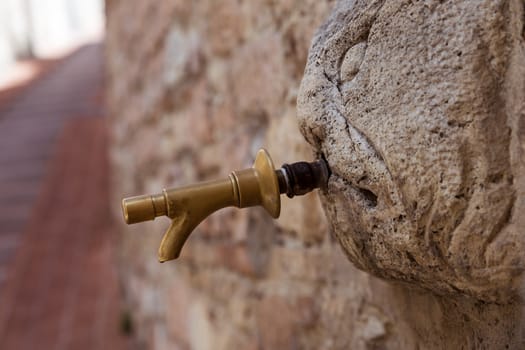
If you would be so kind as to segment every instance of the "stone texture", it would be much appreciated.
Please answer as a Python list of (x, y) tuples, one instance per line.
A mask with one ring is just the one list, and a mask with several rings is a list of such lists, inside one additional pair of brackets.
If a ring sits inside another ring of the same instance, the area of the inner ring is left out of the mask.
[(524, 74), (523, 2), (519, 1), (425, 1), (409, 3), (402, 1), (341, 1), (327, 21), (315, 36), (299, 96), (298, 108), (302, 129), (308, 139), (327, 159), (332, 170), (329, 186), (323, 201), (336, 235), (350, 259), (360, 268), (381, 277), (411, 282), (444, 295), (465, 293), (485, 301), (507, 302), (515, 297), (522, 283), (524, 235), (521, 225), (523, 178), (521, 152), (524, 135), (520, 127), (523, 120)]
[[(274, 221), (258, 209), (220, 210), (201, 224), (189, 239), (179, 260), (159, 265), (155, 256), (168, 220), (161, 220), (121, 228), (121, 272), (137, 336), (146, 347), (186, 349), (366, 349), (523, 348), (520, 304), (510, 303), (513, 287), (506, 258), (488, 254), (494, 280), (487, 281), (480, 256), (466, 256), (468, 264), (454, 262), (445, 270), (438, 249), (446, 237), (457, 237), (443, 232), (470, 207), (488, 195), (505, 205), (509, 192), (514, 199), (514, 213), (520, 208), (521, 179), (513, 173), (522, 167), (520, 146), (519, 127), (523, 89), (508, 89), (522, 84), (520, 39), (510, 34), (521, 25), (522, 4), (518, 1), (482, 3), (479, 7), (470, 2), (405, 2), (289, 0), (221, 1), (144, 0), (132, 6), (124, 0), (107, 0), (107, 39), (108, 105), (112, 128), (115, 215), (121, 220), (119, 202), (121, 197), (218, 177), (251, 164), (258, 147), (267, 147), (277, 165), (325, 154), (334, 172), (328, 191), (321, 196), (330, 221), (326, 220), (317, 194), (283, 201), (281, 218)], [(484, 169), (471, 192), (455, 197), (463, 173), (474, 174), (474, 165)], [(415, 222), (428, 222), (428, 242), (411, 232)], [(495, 34), (494, 23), (502, 23), (503, 45), (484, 45)], [(513, 235), (498, 233), (493, 241), (519, 244), (519, 230)], [(443, 43), (439, 28), (451, 38), (448, 47), (463, 47), (460, 57)], [(494, 144), (493, 153), (472, 146), (484, 138)], [(498, 168), (502, 170), (491, 188), (479, 186)], [(465, 169), (457, 162), (467, 152), (474, 156)], [(467, 247), (468, 236), (459, 236), (453, 247)], [(367, 272), (391, 279), (410, 281), (410, 285), (384, 281)], [(417, 199), (418, 209), (409, 214), (409, 199)], [(484, 211), (497, 218), (503, 205)], [(296, 104), (301, 128), (314, 150), (304, 140), (297, 125)], [(513, 224), (523, 228), (522, 217), (511, 214)], [(312, 37), (314, 41), (304, 79), (303, 74)], [(474, 98), (477, 112), (462, 113), (471, 103)], [(451, 91), (448, 105), (441, 102), (445, 90)], [(473, 266), (457, 275), (451, 274), (459, 266)], [(474, 56), (478, 43), (487, 56)], [(504, 105), (495, 118), (487, 111)], [(476, 121), (462, 127), (465, 115)], [(492, 125), (495, 134), (486, 133), (483, 125)], [(440, 54), (447, 65), (438, 72)], [(334, 8), (328, 22), (313, 34)], [(498, 102), (494, 91), (499, 91), (505, 102)], [(499, 252), (513, 252), (502, 243), (500, 247)], [(483, 32), (483, 41), (470, 42)], [(504, 68), (513, 61), (514, 73)], [(511, 137), (501, 128), (507, 122)], [(480, 242), (473, 238), (469, 252)], [(454, 125), (445, 123), (450, 113)], [(471, 216), (491, 222), (491, 217)], [(342, 76), (345, 84), (333, 84)], [(363, 271), (356, 269), (344, 253)], [(365, 66), (373, 73), (362, 74)], [(347, 128), (356, 144), (349, 141)], [(339, 240), (331, 237), (329, 226)], [(356, 115), (345, 110), (361, 110)], [(394, 163), (404, 155), (404, 163)], [(478, 88), (481, 98), (471, 91)]]

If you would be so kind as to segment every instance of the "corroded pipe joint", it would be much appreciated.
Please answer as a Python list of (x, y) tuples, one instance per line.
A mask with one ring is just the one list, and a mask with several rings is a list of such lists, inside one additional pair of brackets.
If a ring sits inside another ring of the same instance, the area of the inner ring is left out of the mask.
[(303, 195), (317, 188), (322, 188), (326, 186), (330, 172), (328, 166), (324, 160), (321, 159), (314, 162), (298, 162), (290, 164), (283, 164), (281, 169), (276, 171), (279, 183), (280, 192), (285, 193), (290, 198), (297, 196)]

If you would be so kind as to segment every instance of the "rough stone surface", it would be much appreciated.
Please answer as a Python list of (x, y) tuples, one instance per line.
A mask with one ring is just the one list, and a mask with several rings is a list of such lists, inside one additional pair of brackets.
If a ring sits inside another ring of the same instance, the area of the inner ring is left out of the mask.
[[(515, 198), (509, 221), (522, 228), (520, 186), (521, 149), (519, 124), (523, 89), (508, 90), (521, 84), (519, 39), (511, 29), (521, 27), (522, 4), (516, 1), (475, 5), (471, 2), (387, 1), (381, 6), (376, 2), (297, 0), (220, 1), (146, 0), (131, 4), (123, 0), (107, 0), (107, 38), (108, 104), (111, 116), (115, 214), (120, 218), (120, 197), (217, 177), (250, 165), (259, 146), (267, 147), (276, 164), (311, 158), (314, 153), (299, 132), (295, 111), (298, 106), (302, 130), (317, 152), (325, 154), (335, 174), (322, 198), (331, 221), (327, 222), (316, 193), (283, 202), (281, 219), (273, 220), (259, 209), (221, 210), (202, 223), (190, 238), (178, 261), (158, 265), (156, 253), (168, 221), (162, 219), (132, 226), (122, 226), (121, 245), (123, 285), (131, 311), (135, 333), (146, 347), (187, 349), (365, 349), (522, 348), (521, 305), (507, 302), (489, 303), (490, 299), (508, 300), (512, 287), (505, 259), (489, 253), (493, 282), (483, 281), (482, 258), (466, 254), (466, 264), (452, 263), (446, 271), (437, 250), (451, 217), (459, 217), (478, 201), (485, 206)], [(468, 178), (473, 188), (449, 204), (449, 196), (466, 182), (455, 177), (461, 166), (453, 167), (452, 159), (461, 159), (466, 151), (473, 154), (464, 171), (484, 178)], [(431, 55), (449, 56), (443, 45), (443, 32), (455, 39), (447, 45), (464, 50), (449, 57), (450, 73), (442, 80), (436, 70), (440, 62)], [(468, 53), (479, 49), (471, 41), (483, 31), (485, 44), (497, 32), (491, 28), (499, 22), (504, 45), (480, 45), (486, 56)], [(503, 248), (486, 252), (514, 252), (502, 242), (519, 245), (519, 230), (515, 236), (499, 233), (491, 240)], [(387, 282), (355, 268), (329, 233), (330, 226), (355, 265), (387, 279), (411, 281), (410, 285)], [(457, 241), (450, 246), (474, 252), (478, 238), (448, 234)], [(427, 237), (418, 248), (412, 229), (416, 222), (430, 222)], [(418, 201), (417, 221), (399, 198), (405, 190)], [(504, 206), (497, 205), (487, 215), (469, 218), (492, 223)], [(390, 236), (383, 221), (390, 216), (397, 218), (398, 232)], [(503, 169), (492, 186), (481, 192), (481, 185), (497, 169)], [(312, 37), (314, 42), (300, 95), (299, 89)], [(424, 138), (429, 113), (437, 128)], [(446, 89), (455, 91), (446, 106), (439, 101)], [(359, 115), (343, 110), (343, 91), (349, 108), (360, 109)], [(484, 109), (496, 108), (496, 102), (502, 106), (495, 118)], [(474, 148), (483, 139), (496, 148)], [(396, 254), (412, 254), (412, 266)], [(454, 276), (455, 266), (468, 266), (478, 263)], [(474, 102), (478, 112), (460, 113)], [(353, 182), (358, 174), (367, 175), (357, 187)], [(376, 73), (362, 74), (365, 64), (374, 55), (367, 69)], [(457, 119), (449, 127), (444, 116), (450, 115)], [(363, 207), (363, 203), (377, 206), (375, 213)], [(443, 172), (444, 187), (435, 182)], [(495, 134), (488, 133), (484, 125), (492, 125)], [(494, 292), (494, 285), (503, 286), (501, 294)], [(326, 75), (316, 68), (316, 56)], [(480, 279), (473, 279), (473, 271), (480, 271)], [(398, 177), (389, 181), (387, 170)], [(346, 84), (336, 84), (339, 74)], [(378, 158), (378, 150), (390, 152)], [(397, 159), (405, 155), (405, 167)], [(350, 143), (346, 128), (356, 142)], [(396, 185), (403, 176), (404, 188)], [(337, 45), (340, 56), (330, 50)], [(496, 77), (503, 77), (496, 90)], [(328, 16), (328, 22), (313, 34)], [(468, 58), (478, 57), (476, 66)], [(471, 126), (462, 125), (468, 116)]]
[(315, 35), (299, 97), (298, 106), (302, 129), (309, 141), (328, 160), (333, 174), (323, 201), (336, 236), (355, 265), (380, 277), (411, 282), (444, 295), (464, 293), (485, 301), (509, 302), (521, 288), (521, 275), (525, 266), (524, 255), (523, 197), (524, 181), (522, 151), (525, 90), (525, 45), (522, 1), (340, 1), (327, 22)]

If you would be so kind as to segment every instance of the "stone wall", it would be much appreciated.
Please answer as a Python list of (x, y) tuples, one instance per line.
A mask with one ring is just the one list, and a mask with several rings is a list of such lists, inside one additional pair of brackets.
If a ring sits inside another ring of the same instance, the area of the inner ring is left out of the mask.
[[(157, 248), (169, 221), (165, 219), (129, 226), (122, 225), (121, 258), (123, 286), (132, 314), (135, 333), (143, 345), (153, 348), (231, 349), (415, 349), (521, 347), (521, 307), (516, 304), (492, 304), (460, 294), (439, 296), (416, 286), (384, 281), (354, 268), (332, 236), (317, 194), (291, 200), (284, 197), (280, 219), (274, 221), (261, 209), (225, 209), (216, 213), (200, 225), (190, 238), (178, 260), (160, 265), (157, 261)], [(318, 27), (327, 19), (336, 2), (311, 0), (259, 1), (226, 0), (222, 1), (145, 0), (132, 4), (123, 0), (106, 0), (107, 36), (108, 105), (113, 137), (112, 157), (114, 166), (114, 204), (124, 196), (157, 192), (163, 188), (226, 176), (232, 170), (250, 166), (258, 148), (266, 147), (277, 165), (292, 161), (312, 159), (315, 153), (300, 133), (296, 117), (296, 101), (311, 41)], [(115, 206), (115, 214), (120, 218), (119, 206)]]
[(522, 126), (525, 110), (525, 39), (523, 35), (523, 1), (466, 1), (460, 0), (417, 2), (372, 0), (367, 2), (341, 1), (325, 24), (315, 36), (298, 98), (299, 119), (307, 138), (329, 162), (332, 172), (324, 202), (336, 234), (352, 261), (361, 268), (384, 278), (409, 281), (442, 294), (455, 295), (459, 291), (485, 301), (509, 302), (522, 288), (522, 273), (525, 267), (523, 250), (525, 246), (522, 195), (525, 184), (522, 150), (525, 138)]

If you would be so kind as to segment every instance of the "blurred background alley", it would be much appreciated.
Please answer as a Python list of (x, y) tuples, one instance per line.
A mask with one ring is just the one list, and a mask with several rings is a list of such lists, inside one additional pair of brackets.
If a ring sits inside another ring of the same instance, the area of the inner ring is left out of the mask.
[(4, 0), (0, 4), (0, 300), (0, 349), (114, 349), (125, 348), (126, 342), (120, 328), (120, 301), (115, 254), (115, 232), (109, 212), (109, 166), (107, 154), (108, 137), (103, 100), (104, 86), (102, 33), (103, 29), (103, 5), (101, 1), (45, 1)]

